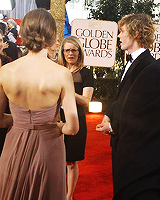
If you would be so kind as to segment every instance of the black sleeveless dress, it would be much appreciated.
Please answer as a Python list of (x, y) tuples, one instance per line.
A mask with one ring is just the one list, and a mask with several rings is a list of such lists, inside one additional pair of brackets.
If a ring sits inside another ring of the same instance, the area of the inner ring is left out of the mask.
[[(77, 134), (73, 136), (71, 135), (65, 135), (64, 138), (66, 149), (66, 159), (68, 162), (75, 161), (79, 161), (84, 159), (85, 157), (85, 149), (87, 136), (87, 132), (86, 119), (85, 114), (84, 107), (78, 104), (77, 103), (77, 107), (79, 122), (79, 130)], [(75, 87), (75, 92), (78, 94), (82, 95), (83, 89), (85, 87), (94, 87), (94, 82), (93, 75), (92, 71), (84, 67), (84, 68), (76, 73), (73, 74), (73, 78)], [(63, 121), (64, 119), (63, 114), (61, 109), (62, 117)]]

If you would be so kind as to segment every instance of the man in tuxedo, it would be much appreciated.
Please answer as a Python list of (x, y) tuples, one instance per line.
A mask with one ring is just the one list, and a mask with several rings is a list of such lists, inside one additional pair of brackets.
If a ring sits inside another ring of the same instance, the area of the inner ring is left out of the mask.
[(113, 106), (109, 109), (107, 111), (101, 123), (97, 125), (96, 130), (109, 134), (112, 134), (113, 172), (113, 183), (114, 195), (113, 200), (145, 200), (152, 199), (156, 200), (160, 199), (160, 161), (159, 157), (160, 147), (160, 124), (159, 120), (160, 112), (160, 60), (157, 68), (157, 63), (151, 55), (149, 51), (154, 41), (154, 26), (150, 17), (145, 14), (131, 14), (123, 17), (118, 23), (120, 32), (118, 36), (120, 40), (121, 49), (126, 51), (131, 55), (130, 59), (127, 63), (123, 74), (121, 78), (118, 90), (117, 99)]

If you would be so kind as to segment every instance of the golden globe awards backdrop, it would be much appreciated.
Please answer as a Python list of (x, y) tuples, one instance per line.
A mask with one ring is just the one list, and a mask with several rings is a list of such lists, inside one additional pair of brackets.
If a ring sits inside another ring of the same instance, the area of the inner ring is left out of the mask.
[(156, 30), (155, 33), (155, 42), (153, 44), (153, 48), (151, 52), (152, 56), (156, 59), (159, 59), (160, 57), (160, 25), (155, 25)]
[(95, 20), (76, 19), (72, 21), (72, 28), (71, 35), (76, 36), (80, 39), (81, 42), (84, 49), (85, 58), (83, 63), (87, 66), (109, 67), (111, 67), (114, 65), (116, 53), (117, 35), (118, 31), (118, 27), (116, 22), (109, 21)]

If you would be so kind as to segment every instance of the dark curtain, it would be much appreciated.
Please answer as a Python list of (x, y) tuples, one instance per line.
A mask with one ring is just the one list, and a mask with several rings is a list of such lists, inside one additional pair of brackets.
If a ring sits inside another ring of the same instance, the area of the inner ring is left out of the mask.
[(44, 9), (50, 10), (50, 0), (44, 0), (46, 1), (42, 0), (35, 0), (36, 2), (37, 7), (40, 8), (46, 8)]

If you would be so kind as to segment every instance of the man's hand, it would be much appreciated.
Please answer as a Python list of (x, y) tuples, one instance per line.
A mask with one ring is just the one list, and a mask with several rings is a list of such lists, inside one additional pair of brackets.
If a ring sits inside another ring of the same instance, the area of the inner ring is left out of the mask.
[(110, 122), (110, 118), (108, 116), (104, 115), (104, 117), (100, 125), (99, 123), (96, 127), (96, 130), (102, 132), (106, 134), (114, 134), (114, 133), (111, 126)]

